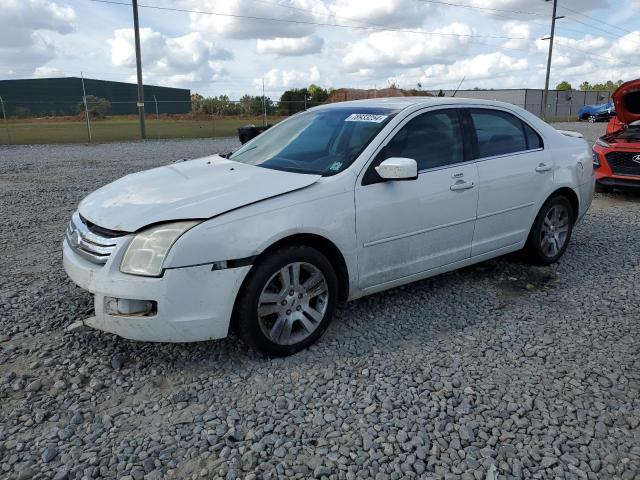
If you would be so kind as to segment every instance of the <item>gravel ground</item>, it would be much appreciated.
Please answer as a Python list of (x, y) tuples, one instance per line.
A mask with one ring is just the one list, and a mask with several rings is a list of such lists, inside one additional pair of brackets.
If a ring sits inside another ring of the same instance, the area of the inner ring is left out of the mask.
[[(338, 311), (337, 319), (317, 345), (288, 359), (268, 360), (247, 349), (236, 339), (181, 345), (137, 343), (95, 331), (65, 333), (64, 326), (91, 313), (91, 297), (67, 280), (60, 262), (60, 243), (66, 223), (79, 200), (93, 189), (124, 174), (179, 159), (234, 148), (235, 140), (130, 143), (90, 146), (51, 146), (0, 148), (0, 212), (4, 220), (0, 243), (0, 478), (117, 478), (121, 479), (196, 478), (284, 478), (377, 479), (426, 478), (494, 480), (499, 478), (640, 479), (640, 290), (640, 196), (620, 194), (597, 196), (589, 214), (577, 229), (563, 261), (551, 268), (531, 268), (514, 257), (499, 259), (355, 301)], [(564, 124), (560, 128), (582, 130), (593, 141), (604, 125)]]

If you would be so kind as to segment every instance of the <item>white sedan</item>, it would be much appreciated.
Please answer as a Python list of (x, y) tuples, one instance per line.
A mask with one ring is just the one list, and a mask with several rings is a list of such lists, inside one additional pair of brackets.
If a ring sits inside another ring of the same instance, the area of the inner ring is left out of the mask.
[(80, 204), (69, 225), (63, 245), (64, 267), (72, 280), (95, 296), (95, 316), (83, 321), (86, 325), (131, 339), (168, 342), (200, 341), (225, 337), (233, 326), (246, 343), (270, 355), (288, 355), (310, 345), (324, 333), (333, 317), (336, 304), (520, 250), (533, 263), (545, 265), (558, 261), (567, 247), (574, 225), (590, 207), (594, 186), (591, 152), (579, 134), (558, 131), (523, 109), (499, 102), (453, 98), (412, 97), (368, 100), (325, 105), (293, 116), (257, 137), (226, 158), (217, 155), (181, 162), (126, 176), (90, 194)]

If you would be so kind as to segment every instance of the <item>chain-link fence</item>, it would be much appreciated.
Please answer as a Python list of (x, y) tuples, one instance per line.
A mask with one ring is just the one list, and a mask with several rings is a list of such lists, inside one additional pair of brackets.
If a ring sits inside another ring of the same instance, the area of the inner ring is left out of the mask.
[[(82, 97), (72, 101), (57, 100), (45, 101), (17, 101), (0, 98), (0, 144), (33, 144), (126, 141), (140, 139), (140, 128), (137, 101), (112, 101), (87, 95), (86, 104)], [(201, 102), (166, 100), (156, 98), (145, 101), (146, 139), (184, 138), (205, 138), (237, 136), (238, 128), (248, 125), (272, 125), (290, 115), (321, 104), (309, 101), (263, 102), (230, 101), (216, 102), (206, 98)]]
[[(74, 97), (55, 95), (49, 100), (28, 100), (3, 97), (0, 91), (0, 144), (33, 144), (126, 141), (140, 139), (140, 131), (137, 102), (130, 100), (110, 99), (88, 94), (84, 98), (81, 94)], [(248, 125), (271, 125), (288, 116), (320, 104), (305, 99), (276, 102), (260, 96), (246, 96), (239, 100), (231, 100), (224, 96), (206, 98), (195, 95), (188, 100), (180, 100), (154, 95), (145, 100), (146, 138), (151, 139), (178, 138), (204, 138), (237, 136), (237, 128)], [(549, 121), (578, 121), (578, 111), (583, 105), (600, 104), (610, 101), (611, 92), (603, 91), (551, 91), (548, 97), (545, 118)], [(460, 91), (456, 96), (505, 101), (524, 108), (538, 116), (543, 116), (542, 90), (504, 90), (500, 91)]]

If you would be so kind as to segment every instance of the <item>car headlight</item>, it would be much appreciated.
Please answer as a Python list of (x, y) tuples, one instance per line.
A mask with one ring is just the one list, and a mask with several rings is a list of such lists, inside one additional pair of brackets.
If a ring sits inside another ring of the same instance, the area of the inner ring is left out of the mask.
[(120, 271), (123, 273), (145, 276), (160, 276), (162, 273), (162, 267), (164, 260), (170, 249), (177, 239), (187, 231), (199, 223), (201, 221), (179, 221), (177, 222), (165, 223), (151, 227), (137, 234), (130, 243), (126, 251), (120, 266)]
[(598, 139), (597, 139), (595, 143), (600, 146), (604, 147), (608, 147), (611, 145), (604, 140), (600, 138)]

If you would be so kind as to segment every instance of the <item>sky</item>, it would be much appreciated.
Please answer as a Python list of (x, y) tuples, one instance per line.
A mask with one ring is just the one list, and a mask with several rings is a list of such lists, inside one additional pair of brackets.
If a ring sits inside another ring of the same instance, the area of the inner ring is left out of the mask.
[[(244, 94), (261, 95), (263, 81), (266, 94), (276, 100), (284, 90), (314, 83), (326, 88), (383, 88), (394, 82), (402, 88), (443, 89), (462, 88), (543, 88), (548, 47), (552, 2), (541, 0), (140, 0), (140, 21), (144, 83), (184, 87), (205, 95), (226, 95), (235, 100)], [(91, 0), (3, 0), (0, 21), (0, 79), (72, 76), (135, 82), (135, 61), (132, 10), (129, 0), (104, 3)], [(584, 81), (629, 80), (640, 76), (640, 0), (558, 0), (556, 31), (550, 86), (566, 79), (576, 88)]]

